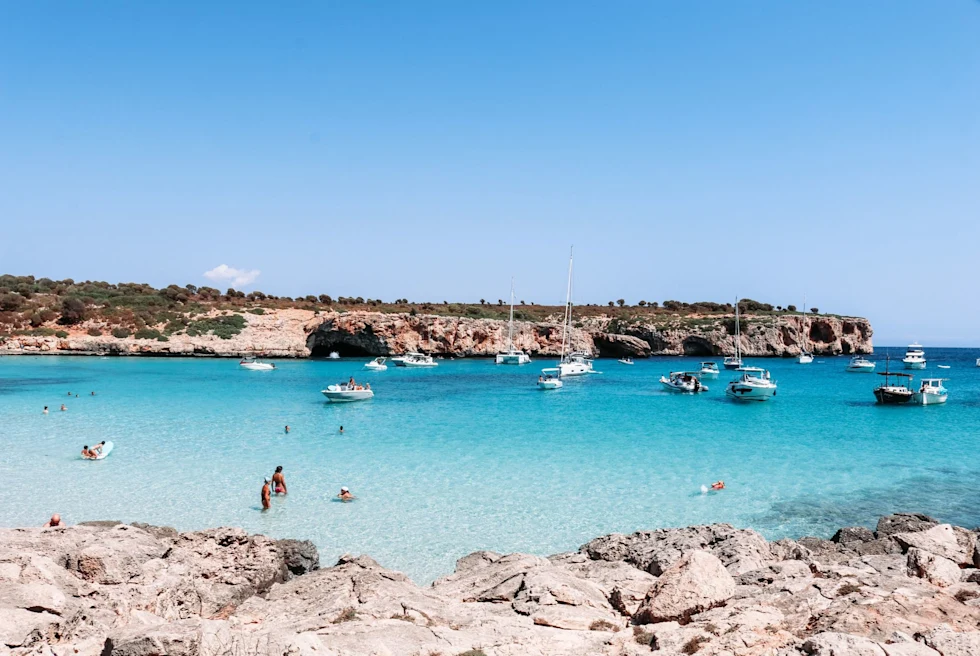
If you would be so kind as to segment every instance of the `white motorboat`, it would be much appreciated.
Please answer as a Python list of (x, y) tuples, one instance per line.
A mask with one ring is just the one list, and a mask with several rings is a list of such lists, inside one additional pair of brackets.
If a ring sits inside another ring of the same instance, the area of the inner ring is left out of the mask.
[(329, 385), (322, 393), (330, 402), (351, 402), (367, 400), (373, 398), (374, 392), (369, 385), (364, 386), (347, 383)]
[(378, 357), (373, 360), (365, 364), (363, 368), (366, 370), (375, 371), (386, 371), (387, 367), (386, 362), (387, 358), (383, 357)]
[(730, 398), (738, 400), (755, 401), (763, 401), (768, 400), (776, 395), (777, 387), (776, 382), (772, 380), (769, 372), (761, 368), (753, 367), (742, 367), (737, 370), (741, 374), (729, 383), (726, 390), (726, 395)]
[(339, 352), (333, 351), (329, 353), (329, 359), (340, 359), (340, 356)]
[(505, 352), (496, 354), (495, 361), (496, 364), (516, 365), (523, 365), (531, 362), (529, 355), (515, 348), (513, 343), (514, 321), (514, 282), (512, 278), (510, 312), (508, 331), (507, 348)]
[(913, 343), (908, 346), (903, 362), (906, 369), (920, 370), (926, 368), (926, 357), (921, 345), (916, 343)]
[(846, 369), (847, 372), (856, 373), (874, 373), (876, 366), (876, 364), (862, 356), (858, 355), (852, 357)]
[(240, 366), (249, 370), (273, 370), (276, 368), (274, 364), (270, 363), (261, 362), (252, 357), (246, 357), (239, 362)]
[(556, 368), (552, 368), (543, 370), (542, 374), (539, 378), (537, 384), (538, 389), (543, 390), (553, 390), (563, 388), (563, 383), (559, 377), (560, 371)]
[(949, 379), (937, 378), (924, 378), (921, 381), (919, 390), (912, 395), (911, 403), (919, 405), (936, 405), (946, 403), (948, 396), (948, 391), (942, 384)]
[(696, 393), (708, 391), (708, 387), (702, 384), (695, 372), (671, 372), (668, 377), (661, 376), (660, 381), (663, 386), (671, 391), (689, 393)]
[(813, 354), (807, 350), (807, 319), (806, 296), (804, 293), (803, 311), (801, 328), (800, 353), (797, 358), (797, 362), (800, 364), (809, 364), (813, 362)]
[(618, 362), (625, 365), (634, 365), (634, 360), (630, 357), (625, 357), (620, 359), (619, 358)]
[(740, 369), (743, 365), (740, 348), (740, 330), (739, 307), (739, 299), (736, 297), (735, 308), (735, 322), (734, 345), (734, 355), (725, 357), (723, 364), (724, 368), (730, 370)]
[(432, 356), (420, 353), (409, 353), (396, 361), (396, 366), (400, 367), (417, 368), (429, 368), (439, 366)]
[(717, 363), (708, 361), (710, 362), (701, 362), (700, 365), (699, 378), (717, 378), (720, 372)]

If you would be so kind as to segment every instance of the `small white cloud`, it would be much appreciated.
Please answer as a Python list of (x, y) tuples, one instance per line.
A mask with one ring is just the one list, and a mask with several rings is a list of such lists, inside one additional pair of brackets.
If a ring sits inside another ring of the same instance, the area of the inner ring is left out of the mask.
[(222, 264), (202, 274), (208, 279), (217, 282), (229, 282), (234, 287), (238, 287), (247, 285), (253, 282), (260, 276), (260, 270), (246, 270), (233, 268), (225, 264)]

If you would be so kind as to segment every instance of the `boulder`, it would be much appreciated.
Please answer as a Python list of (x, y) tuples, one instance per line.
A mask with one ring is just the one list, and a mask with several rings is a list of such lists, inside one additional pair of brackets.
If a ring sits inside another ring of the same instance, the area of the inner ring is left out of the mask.
[(980, 631), (968, 631), (958, 632), (953, 630), (947, 624), (942, 624), (925, 633), (921, 637), (922, 641), (929, 647), (933, 649), (943, 656), (974, 656), (980, 654)]
[(315, 545), (309, 540), (280, 539), (277, 543), (289, 572), (293, 576), (299, 576), (319, 569), (319, 554)]
[(733, 576), (757, 569), (774, 559), (768, 543), (756, 531), (737, 529), (727, 523), (714, 525), (638, 532), (630, 535), (612, 534), (593, 540), (582, 546), (580, 550), (594, 560), (624, 561), (656, 576), (660, 575), (684, 555), (697, 550), (707, 551), (718, 557)]
[(692, 615), (722, 605), (735, 594), (735, 581), (718, 558), (705, 551), (692, 551), (683, 557), (663, 573), (648, 593), (643, 603), (633, 617), (634, 623), (645, 624), (669, 621), (677, 621), (682, 624), (688, 623)]
[(582, 553), (552, 555), (549, 559), (555, 566), (592, 583), (600, 589), (608, 600), (609, 604), (622, 615), (628, 617), (634, 614), (646, 596), (647, 592), (656, 580), (655, 577), (624, 562), (618, 561), (598, 561), (592, 560)]
[(846, 544), (856, 542), (869, 542), (875, 540), (875, 535), (869, 528), (857, 526), (855, 527), (845, 527), (838, 530), (831, 539), (833, 542)]
[(896, 533), (891, 537), (906, 551), (913, 547), (950, 560), (959, 565), (972, 565), (975, 542), (970, 541), (969, 532), (964, 532), (962, 539), (950, 524), (940, 524), (922, 531), (901, 533)]
[(960, 582), (961, 574), (959, 567), (952, 561), (936, 554), (912, 547), (908, 552), (907, 559), (908, 575), (925, 579), (937, 586), (948, 587)]
[(865, 637), (833, 632), (824, 632), (809, 638), (802, 644), (802, 651), (809, 656), (886, 656), (884, 650), (881, 645)]
[(898, 533), (908, 533), (926, 530), (938, 524), (939, 521), (927, 515), (916, 513), (897, 513), (879, 518), (875, 532), (877, 537), (881, 538)]

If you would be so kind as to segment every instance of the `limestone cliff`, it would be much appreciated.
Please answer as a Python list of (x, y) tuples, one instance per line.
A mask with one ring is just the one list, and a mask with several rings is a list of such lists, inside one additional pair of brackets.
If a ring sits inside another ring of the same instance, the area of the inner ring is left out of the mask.
[[(489, 357), (506, 348), (507, 322), (494, 319), (367, 312), (316, 312), (298, 309), (280, 309), (261, 314), (238, 313), (244, 324), (239, 332), (225, 339), (216, 335), (177, 331), (157, 339), (118, 338), (107, 334), (89, 335), (107, 327), (87, 322), (68, 330), (66, 337), (15, 335), (0, 341), (0, 354), (55, 353), (89, 353), (240, 357), (249, 354), (271, 357), (305, 358), (336, 351), (345, 356), (392, 355), (414, 350), (455, 357)], [(626, 321), (603, 316), (582, 318), (570, 335), (572, 348), (605, 357), (663, 355), (721, 356), (734, 352), (734, 318), (718, 315), (679, 317), (666, 314), (663, 318)], [(763, 314), (742, 317), (741, 353), (753, 357), (797, 355), (803, 324), (799, 315)], [(872, 353), (872, 327), (866, 319), (820, 315), (807, 319), (807, 342), (812, 351), (821, 355)], [(514, 346), (535, 356), (555, 356), (560, 353), (562, 338), (560, 319), (543, 322), (516, 322)], [(232, 316), (227, 312), (213, 312), (208, 317)]]

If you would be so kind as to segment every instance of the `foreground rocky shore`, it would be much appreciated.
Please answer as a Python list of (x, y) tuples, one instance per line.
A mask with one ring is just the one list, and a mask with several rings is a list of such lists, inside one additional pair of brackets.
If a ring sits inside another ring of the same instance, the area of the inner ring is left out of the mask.
[[(222, 320), (233, 317), (244, 325), (232, 336), (186, 331), (163, 335), (164, 325), (154, 327), (158, 338), (114, 337), (105, 325), (91, 320), (63, 329), (60, 335), (12, 335), (0, 338), (0, 354), (86, 354), (243, 357), (247, 355), (293, 358), (327, 355), (333, 351), (352, 356), (387, 356), (419, 351), (450, 357), (491, 357), (507, 348), (508, 323), (500, 320), (432, 315), (394, 314), (375, 312), (316, 312), (298, 309), (280, 309), (257, 314), (213, 311), (196, 319)], [(601, 316), (584, 317), (571, 332), (572, 348), (607, 357), (663, 355), (720, 356), (734, 353), (733, 317), (714, 316), (666, 317), (657, 321), (624, 321)], [(866, 319), (823, 315), (809, 318), (805, 326), (800, 315), (745, 315), (740, 346), (745, 357), (790, 357), (799, 354), (804, 335), (811, 350), (818, 355), (865, 354), (873, 352), (871, 325)], [(557, 316), (553, 322), (516, 322), (514, 346), (534, 357), (556, 357), (561, 353), (562, 331)]]
[(605, 536), (587, 543), (579, 551), (549, 557), (478, 552), (459, 559), (455, 572), (423, 588), (365, 556), (344, 556), (333, 566), (321, 569), (312, 543), (271, 539), (230, 528), (184, 533), (161, 527), (99, 522), (64, 528), (0, 530), (0, 653), (117, 656), (376, 655), (465, 656), (678, 654), (804, 656), (958, 656), (980, 653), (980, 535), (919, 514), (882, 516), (875, 531), (860, 527), (842, 528), (831, 540), (808, 538), (768, 542), (756, 533), (723, 524)]

